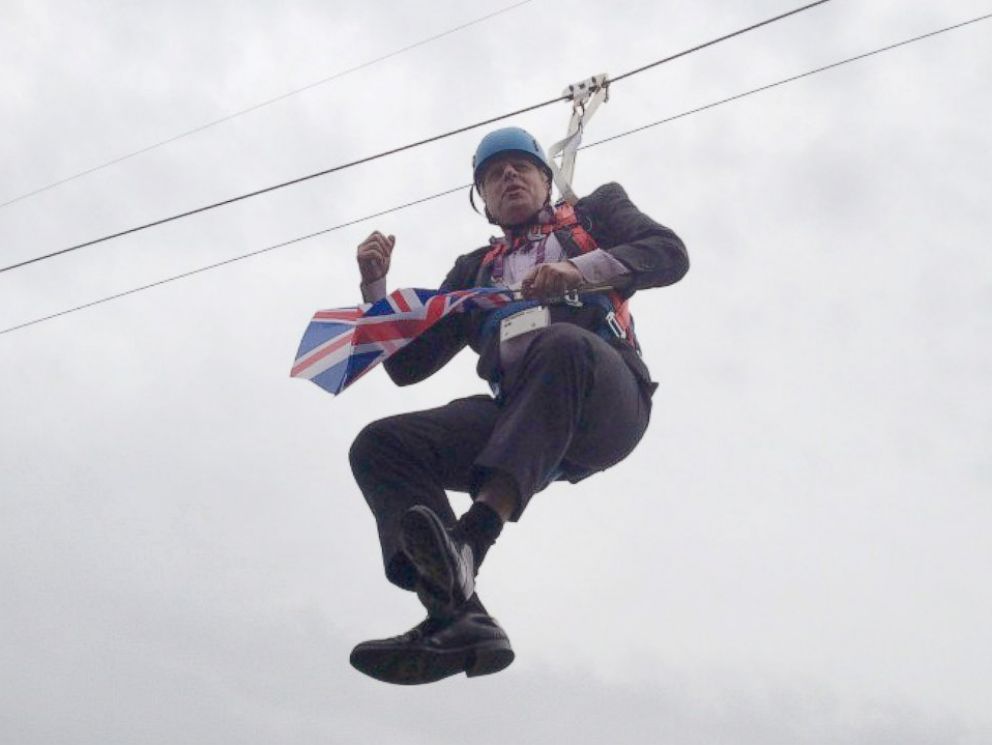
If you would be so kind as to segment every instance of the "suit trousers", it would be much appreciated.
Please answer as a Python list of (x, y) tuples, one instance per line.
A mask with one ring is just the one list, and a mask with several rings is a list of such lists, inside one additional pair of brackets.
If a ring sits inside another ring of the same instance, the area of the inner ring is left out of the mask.
[(522, 358), (503, 376), (499, 399), (484, 395), (458, 399), (438, 408), (387, 417), (369, 424), (360, 432), (349, 453), (354, 476), (375, 518), (388, 580), (412, 590), (417, 575), (398, 544), (400, 519), (405, 511), (416, 504), (429, 506), (449, 527), (456, 520), (445, 491), (467, 492), (474, 498), (490, 473), (499, 472), (509, 476), (517, 488), (519, 501), (511, 520), (518, 520), (533, 495), (558, 478), (574, 482), (625, 459), (640, 440), (650, 420), (651, 390), (639, 382), (618, 351), (598, 335), (573, 324), (558, 323), (536, 331)]

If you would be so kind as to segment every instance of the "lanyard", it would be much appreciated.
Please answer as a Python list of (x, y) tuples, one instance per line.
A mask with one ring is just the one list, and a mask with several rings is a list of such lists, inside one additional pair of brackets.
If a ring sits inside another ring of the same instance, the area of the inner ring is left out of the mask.
[(534, 245), (534, 241), (536, 241), (534, 265), (539, 265), (544, 263), (546, 259), (546, 245), (551, 233), (536, 230), (527, 234), (527, 236), (515, 239), (512, 245), (508, 245), (505, 241), (500, 241), (494, 252), (492, 262), (492, 281), (493, 285), (502, 283), (505, 271), (505, 259), (507, 255), (516, 251), (529, 251)]

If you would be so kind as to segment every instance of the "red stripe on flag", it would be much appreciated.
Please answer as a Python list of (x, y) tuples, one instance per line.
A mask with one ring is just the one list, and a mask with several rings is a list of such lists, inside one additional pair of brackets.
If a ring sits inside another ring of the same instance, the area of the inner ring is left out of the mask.
[(397, 290), (390, 296), (400, 311), (406, 313), (410, 312), (411, 308), (403, 295), (401, 290)]
[(316, 312), (313, 318), (315, 320), (329, 320), (354, 321), (361, 317), (362, 313), (359, 309), (342, 309), (338, 310), (324, 310)]
[(425, 322), (429, 324), (433, 324), (446, 314), (448, 311), (445, 297), (440, 295), (432, 298), (428, 301)]
[(356, 345), (374, 342), (391, 341), (409, 341), (425, 331), (427, 327), (424, 321), (420, 319), (412, 320), (397, 320), (391, 322), (357, 326), (354, 333), (354, 341)]
[(302, 371), (344, 346), (350, 344), (352, 340), (352, 334), (344, 334), (332, 343), (298, 362), (291, 370), (291, 377), (295, 377)]

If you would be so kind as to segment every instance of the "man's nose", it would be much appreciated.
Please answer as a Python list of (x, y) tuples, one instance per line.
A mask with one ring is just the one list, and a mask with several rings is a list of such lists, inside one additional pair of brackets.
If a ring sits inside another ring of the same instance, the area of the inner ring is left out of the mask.
[(503, 167), (502, 177), (505, 179), (512, 175), (513, 176), (519, 176), (519, 171), (514, 167), (512, 163), (506, 163)]

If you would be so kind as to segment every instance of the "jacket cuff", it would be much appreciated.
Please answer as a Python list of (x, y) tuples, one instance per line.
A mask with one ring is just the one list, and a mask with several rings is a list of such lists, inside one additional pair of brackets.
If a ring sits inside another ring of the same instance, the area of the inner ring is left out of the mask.
[(593, 285), (609, 284), (620, 277), (629, 274), (628, 268), (618, 260), (602, 249), (596, 249), (587, 253), (568, 259), (579, 271), (585, 283)]

